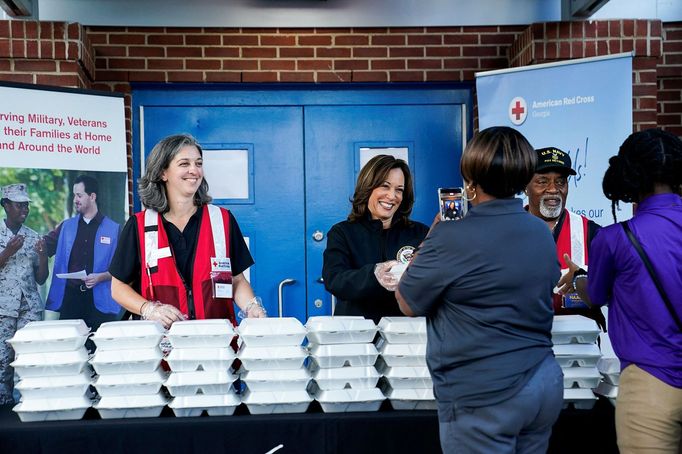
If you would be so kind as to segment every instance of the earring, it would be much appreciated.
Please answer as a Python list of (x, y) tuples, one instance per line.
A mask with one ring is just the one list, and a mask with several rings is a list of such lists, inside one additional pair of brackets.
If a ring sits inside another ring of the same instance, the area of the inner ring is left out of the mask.
[[(477, 194), (475, 189), (476, 188), (469, 185), (464, 189), (466, 189), (462, 195), (462, 199), (468, 202), (473, 200), (476, 199)], [(470, 198), (466, 196), (468, 192), (473, 192), (473, 197)]]

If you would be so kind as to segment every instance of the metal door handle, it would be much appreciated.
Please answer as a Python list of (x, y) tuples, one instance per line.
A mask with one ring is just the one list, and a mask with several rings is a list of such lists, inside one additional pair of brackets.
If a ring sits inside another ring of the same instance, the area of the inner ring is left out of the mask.
[(283, 312), (283, 286), (290, 284), (292, 284), (296, 282), (296, 280), (291, 278), (286, 278), (279, 283), (278, 288), (278, 310), (279, 312), (278, 317), (282, 318)]

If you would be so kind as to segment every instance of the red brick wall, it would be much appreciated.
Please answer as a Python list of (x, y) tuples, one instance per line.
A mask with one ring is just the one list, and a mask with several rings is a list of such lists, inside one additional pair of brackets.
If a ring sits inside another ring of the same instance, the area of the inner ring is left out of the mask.
[(657, 121), (659, 126), (677, 135), (682, 137), (682, 22), (664, 24), (663, 31), (663, 52), (662, 59), (659, 63), (657, 74), (657, 85), (658, 91), (657, 106), (658, 110)]
[(94, 74), (94, 61), (92, 57), (92, 49), (82, 27), (78, 24), (67, 24), (58, 22), (0, 21), (0, 80), (6, 81), (83, 88), (88, 88)]
[(340, 29), (185, 29), (171, 28), (155, 29), (92, 27), (87, 30), (96, 56), (97, 80), (122, 82), (131, 81), (172, 82), (312, 82), (327, 83), (350, 82), (408, 82), (473, 80), (474, 71), (507, 67), (507, 47), (524, 27), (485, 27)]

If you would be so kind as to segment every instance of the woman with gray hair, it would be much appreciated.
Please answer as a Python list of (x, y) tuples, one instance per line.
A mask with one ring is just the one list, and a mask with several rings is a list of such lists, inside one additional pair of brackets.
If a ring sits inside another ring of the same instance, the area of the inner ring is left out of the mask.
[(129, 218), (121, 234), (116, 252), (110, 266), (112, 278), (112, 297), (125, 309), (146, 319), (159, 321), (167, 328), (175, 321), (191, 319), (226, 318), (236, 323), (232, 301), (236, 303), (245, 317), (265, 317), (265, 311), (242, 273), (254, 263), (236, 220), (229, 211), (211, 204), (212, 199), (208, 194), (208, 184), (204, 178), (202, 148), (191, 135), (179, 134), (164, 138), (153, 148), (147, 160), (145, 173), (138, 183), (140, 199), (146, 209)]

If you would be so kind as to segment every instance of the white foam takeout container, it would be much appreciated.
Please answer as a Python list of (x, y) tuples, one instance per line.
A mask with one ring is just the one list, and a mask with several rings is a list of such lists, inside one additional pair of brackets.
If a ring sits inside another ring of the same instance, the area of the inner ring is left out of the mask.
[(427, 339), (426, 319), (423, 317), (383, 317), (379, 322), (378, 327), (381, 335), (388, 343), (409, 344), (415, 344), (426, 343)]
[(318, 390), (314, 392), (314, 397), (320, 404), (324, 412), (328, 413), (343, 412), (353, 412), (376, 411), (380, 408), (381, 403), (386, 399), (379, 388), (369, 388), (367, 389), (350, 389), (324, 390)]
[(296, 391), (305, 390), (311, 379), (310, 371), (303, 367), (297, 369), (283, 370), (254, 370), (248, 371), (244, 369), (240, 370), (240, 380), (245, 383), (249, 390), (254, 392), (265, 391)]
[(131, 349), (123, 350), (111, 350), (97, 351), (94, 356), (90, 361), (90, 363), (99, 375), (112, 374), (153, 372), (158, 368), (162, 358), (162, 353), (158, 347), (153, 347), (136, 350)]
[(228, 346), (222, 347), (183, 348), (174, 348), (168, 355), (166, 359), (172, 371), (177, 371), (184, 372), (200, 370), (228, 370), (234, 361), (236, 357), (234, 350)]
[(394, 344), (385, 342), (378, 348), (382, 358), (388, 367), (403, 366), (426, 366), (426, 344)]
[(613, 376), (616, 375), (620, 375), (621, 366), (618, 358), (606, 357), (600, 357), (597, 362), (597, 367), (600, 372), (604, 375), (609, 375)]
[(434, 394), (432, 389), (422, 388), (424, 389), (395, 389), (388, 385), (384, 390), (384, 394), (389, 400), (392, 407), (396, 410), (435, 410), (437, 407)]
[(83, 347), (91, 330), (85, 324), (83, 320), (49, 320), (47, 321), (35, 321), (27, 323), (24, 327), (16, 331), (13, 337), (7, 341), (13, 348), (17, 354), (34, 353), (42, 353), (62, 351), (71, 351), (78, 350)]
[(433, 383), (427, 366), (400, 366), (390, 367), (386, 366), (385, 362), (381, 359), (377, 363), (377, 369), (385, 378), (385, 379), (393, 389), (429, 389), (433, 387)]
[(144, 320), (127, 320), (123, 321), (106, 322), (101, 325), (92, 337), (98, 351), (111, 350), (136, 349), (152, 348), (158, 346), (163, 336), (165, 331), (162, 325), (158, 321)]
[(299, 391), (262, 391), (258, 392), (254, 391), (247, 391), (242, 398), (242, 402), (248, 407), (250, 414), (267, 414), (290, 413), (304, 413), (307, 409), (312, 401), (312, 397), (304, 389)]
[(597, 399), (592, 390), (581, 388), (564, 388), (564, 408), (568, 407), (570, 403), (577, 409), (591, 409), (594, 405)]
[(166, 379), (168, 374), (158, 367), (154, 372), (110, 374), (98, 376), (93, 384), (100, 396), (104, 397), (117, 396), (144, 395), (155, 394), (159, 392), (161, 386)]
[(172, 396), (187, 396), (199, 394), (226, 394), (231, 391), (232, 385), (237, 378), (236, 376), (226, 371), (196, 371), (192, 372), (172, 372), (164, 384)]
[(596, 367), (569, 367), (563, 369), (564, 379), (564, 388), (571, 388), (575, 387), (593, 389), (598, 385), (602, 377)]
[(595, 321), (586, 317), (579, 315), (563, 315), (559, 316), (554, 316), (552, 328), (552, 340), (554, 344), (568, 344), (572, 343), (587, 344), (595, 343), (599, 335), (600, 331)]
[(326, 345), (312, 344), (308, 344), (308, 349), (317, 366), (321, 368), (331, 368), (349, 366), (373, 366), (375, 363), (379, 354), (373, 343), (362, 343), (360, 344), (330, 344)]
[(319, 344), (372, 343), (378, 329), (373, 320), (367, 319), (361, 316), (314, 316), (309, 318), (305, 326), (309, 342)]
[(46, 421), (65, 420), (77, 420), (82, 418), (86, 410), (93, 405), (91, 400), (83, 395), (79, 397), (71, 397), (45, 398), (26, 400), (19, 403), (13, 407), (13, 411), (17, 413), (22, 422)]
[(247, 345), (256, 347), (261, 346), (297, 346), (301, 345), (306, 335), (306, 329), (298, 319), (291, 317), (286, 317), (282, 318), (248, 318), (241, 321), (237, 330), (241, 340)]
[(297, 345), (275, 346), (263, 347), (247, 345), (245, 343), (239, 351), (238, 356), (242, 363), (244, 369), (248, 370), (297, 369), (301, 367), (308, 355), (307, 351), (302, 347)]
[(171, 325), (167, 335), (170, 342), (173, 348), (226, 348), (229, 346), (236, 334), (235, 330), (231, 322), (226, 319), (204, 319), (202, 320), (191, 320), (176, 322)]
[(380, 375), (374, 366), (359, 366), (357, 367), (325, 368), (318, 368), (313, 373), (313, 377), (319, 389), (324, 390), (342, 389), (346, 388), (359, 389), (375, 388), (380, 376)]
[(561, 344), (552, 346), (557, 361), (562, 368), (578, 366), (583, 367), (592, 367), (596, 366), (601, 355), (599, 348), (596, 344)]
[(204, 410), (211, 416), (228, 416), (233, 414), (236, 408), (241, 402), (239, 397), (233, 392), (220, 395), (205, 395), (179, 396), (172, 399), (168, 405), (173, 411), (176, 417), (192, 417), (201, 416)]
[(47, 377), (41, 376), (22, 378), (15, 387), (21, 394), (22, 400), (37, 399), (48, 399), (57, 396), (61, 398), (72, 398), (85, 396), (92, 381), (90, 374), (85, 371), (77, 374)]
[(167, 398), (160, 393), (149, 395), (125, 396), (114, 396), (102, 397), (99, 402), (94, 405), (103, 419), (118, 418), (157, 417), (159, 416), (163, 408), (167, 403)]
[(39, 353), (32, 353), (18, 354), (14, 362), (10, 364), (13, 367), (20, 378), (47, 376), (76, 375), (82, 372), (88, 373), (89, 368), (86, 368), (89, 355), (84, 346), (77, 350), (71, 351), (63, 351)]

